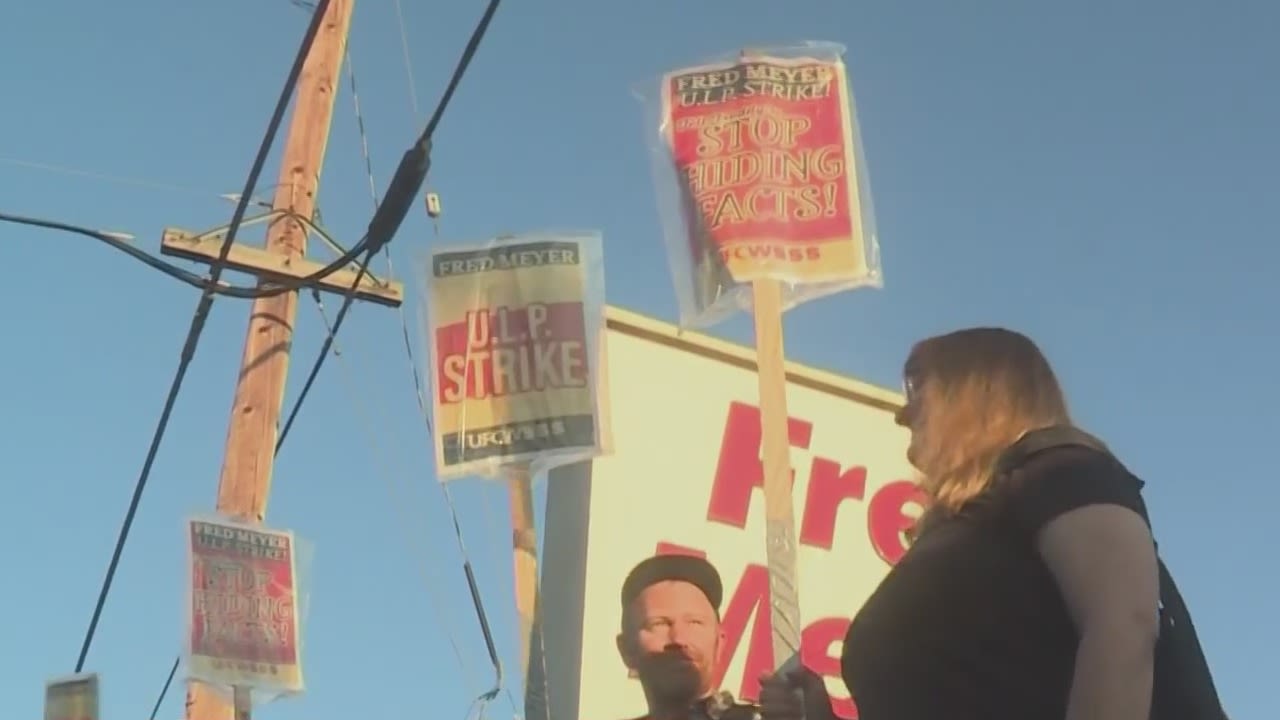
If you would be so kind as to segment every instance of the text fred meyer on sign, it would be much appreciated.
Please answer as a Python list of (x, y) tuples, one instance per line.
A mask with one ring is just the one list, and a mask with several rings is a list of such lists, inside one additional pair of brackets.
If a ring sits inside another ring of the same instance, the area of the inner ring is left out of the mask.
[(578, 242), (547, 240), (433, 254), (430, 292), (438, 463), (442, 475), (454, 476), (484, 465), (492, 466), (549, 452), (596, 446), (599, 432), (587, 296), (586, 264)]

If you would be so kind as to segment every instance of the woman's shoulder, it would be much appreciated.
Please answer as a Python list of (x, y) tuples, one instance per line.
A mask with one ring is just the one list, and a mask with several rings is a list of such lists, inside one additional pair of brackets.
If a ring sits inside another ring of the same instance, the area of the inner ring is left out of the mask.
[(1057, 516), (1085, 506), (1102, 504), (1119, 505), (1130, 509), (1147, 519), (1147, 512), (1141, 493), (1144, 483), (1107, 451), (1081, 445), (1066, 445), (1040, 450), (1002, 478), (1002, 494), (1006, 496), (1008, 509), (1022, 528), (1034, 532)]
[(1142, 481), (1132, 475), (1116, 457), (1103, 449), (1081, 445), (1069, 444), (1050, 447), (1035, 453), (1011, 470), (1012, 480), (1019, 483), (1037, 482), (1066, 481), (1086, 476), (1098, 477), (1120, 483), (1136, 484), (1141, 489)]

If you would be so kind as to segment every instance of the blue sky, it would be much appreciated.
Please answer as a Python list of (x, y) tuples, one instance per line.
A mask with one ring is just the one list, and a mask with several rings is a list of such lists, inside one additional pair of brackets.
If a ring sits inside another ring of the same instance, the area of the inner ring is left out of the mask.
[[(858, 101), (881, 239), (887, 287), (824, 299), (787, 315), (789, 357), (892, 387), (912, 340), (967, 324), (1002, 324), (1032, 333), (1056, 362), (1082, 424), (1106, 437), (1146, 481), (1162, 549), (1181, 580), (1232, 718), (1269, 718), (1276, 575), (1265, 569), (1278, 487), (1268, 457), (1280, 429), (1276, 206), (1280, 103), (1274, 90), (1280, 10), (1273, 2), (1095, 2), (600, 2), (506, 3), (438, 133), (431, 183), (444, 199), (441, 238), (455, 241), (552, 226), (597, 227), (605, 233), (610, 302), (668, 320), (675, 316), (633, 82), (739, 46), (818, 38), (844, 43)], [(197, 3), (48, 0), (11, 6), (0, 24), (0, 210), (134, 233), (140, 246), (155, 251), (164, 225), (203, 229), (227, 221), (233, 207), (216, 195), (239, 190), (307, 17), (287, 0)], [(0, 561), (9, 578), (0, 600), (0, 682), (12, 717), (39, 717), (44, 679), (71, 670), (197, 294), (114, 251), (75, 236), (0, 226), (9, 271), (0, 318), (7, 340), (0, 358), (0, 452), (10, 520), (0, 527)], [(268, 522), (296, 530), (315, 545), (307, 633), (308, 694), (259, 713), (282, 720), (388, 717), (427, 705), (434, 717), (462, 717), (489, 672), (414, 399), (397, 312), (373, 306), (356, 308), (339, 338), (345, 361), (329, 363), (278, 463)], [(146, 717), (179, 644), (184, 516), (212, 508), (247, 309), (242, 302), (218, 300), (142, 505), (88, 662), (104, 676), (104, 718)], [(351, 46), (379, 188), (424, 120), (413, 116), (393, 2), (358, 2)], [(509, 665), (516, 662), (504, 491), (495, 485), (453, 485), (466, 536)], [(434, 102), (484, 2), (404, 3), (421, 114)], [(320, 199), (327, 227), (353, 242), (372, 209), (347, 87), (339, 98)], [(426, 215), (415, 209), (393, 246), (402, 276), (434, 240)], [(302, 302), (292, 398), (324, 332), (313, 303)], [(150, 181), (146, 186), (37, 169), (14, 159)], [(715, 332), (745, 342), (750, 327), (739, 317)], [(182, 692), (173, 692), (160, 717), (180, 717)], [(404, 312), (414, 328), (416, 299)]]

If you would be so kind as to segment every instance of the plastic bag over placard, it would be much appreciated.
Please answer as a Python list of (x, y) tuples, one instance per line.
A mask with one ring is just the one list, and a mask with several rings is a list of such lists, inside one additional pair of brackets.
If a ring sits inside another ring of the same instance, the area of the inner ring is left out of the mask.
[(499, 476), (505, 466), (524, 465), (533, 473), (608, 453), (611, 442), (603, 375), (605, 311), (602, 237), (597, 231), (532, 233), (434, 250), (424, 271), (427, 307), (423, 313), (429, 345), (437, 474), (442, 481), (468, 475)]
[(302, 617), (305, 610), (301, 570), (309, 556), (292, 531), (269, 529), (216, 516), (190, 518), (187, 523), (188, 553), (188, 588), (186, 608), (185, 660), (188, 678), (208, 686), (229, 700), (239, 688), (253, 706), (305, 691), (302, 667)]
[(853, 96), (843, 60), (844, 46), (830, 42), (746, 50), (667, 73), (638, 91), (646, 111), (646, 129), (663, 232), (683, 326), (706, 327), (751, 304), (751, 281), (770, 278), (782, 283), (784, 309), (830, 294), (858, 287), (883, 286), (873, 207)]

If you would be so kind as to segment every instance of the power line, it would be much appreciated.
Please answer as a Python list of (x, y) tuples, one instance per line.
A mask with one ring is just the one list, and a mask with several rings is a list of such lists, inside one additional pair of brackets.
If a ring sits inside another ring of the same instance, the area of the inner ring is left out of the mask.
[[(370, 187), (371, 199), (376, 210), (380, 202), (378, 197), (363, 115), (360, 104), (354, 64), (348, 52), (347, 66), (355, 116), (362, 152)], [(421, 378), (413, 351), (404, 309), (402, 305), (398, 309), (404, 347), (415, 391), (416, 400), (428, 434), (432, 433), (432, 425)], [(461, 535), (456, 506), (448, 489), (444, 484), (437, 484), (444, 499), (454, 527), (465, 570), (470, 578), (471, 561)], [(400, 28), (402, 39), (406, 46), (405, 60), (407, 73), (410, 80), (409, 88), (415, 118), (418, 112), (416, 97), (413, 91), (413, 70), (407, 51), (407, 36), (401, 15)], [(509, 690), (502, 681), (502, 670), (498, 665), (498, 685), (503, 687), (514, 711), (521, 712)], [(313, 293), (318, 309), (331, 335), (334, 329), (328, 318), (318, 294)], [(388, 276), (395, 276), (391, 249), (389, 245), (384, 250)], [(487, 621), (483, 607), (477, 605), (476, 610), (480, 617), (482, 630), (487, 630)], [(460, 663), (464, 665), (458, 646), (450, 634), (450, 642)], [(489, 699), (487, 692), (475, 700), (482, 710)], [(335, 346), (332, 353), (339, 356), (340, 366), (346, 369), (346, 364), (341, 362), (341, 351)], [(486, 635), (486, 642), (491, 644), (492, 638)], [(486, 501), (485, 507), (487, 511), (492, 509)], [(437, 224), (436, 228), (437, 238), (439, 230)], [(473, 593), (479, 591), (471, 587)]]
[(45, 171), (53, 173), (94, 179), (110, 183), (175, 192), (205, 198), (217, 198), (219, 194), (209, 190), (203, 190), (167, 182), (104, 173), (66, 166), (11, 157), (0, 156), (0, 164)]
[[(350, 90), (352, 95), (353, 107), (369, 188), (372, 205), (375, 213), (380, 203), (377, 191), (375, 175), (373, 170), (371, 154), (369, 148), (365, 119), (360, 102), (356, 75), (349, 47), (345, 51), (345, 57)], [(388, 248), (387, 255), (391, 254)]]
[[(344, 252), (343, 256), (309, 275), (284, 282), (269, 282), (257, 287), (238, 287), (222, 281), (213, 272), (206, 278), (155, 257), (135, 247), (128, 242), (129, 235), (92, 229), (63, 222), (29, 217), (0, 212), (0, 221), (78, 234), (98, 240), (177, 280), (212, 294), (241, 299), (254, 299), (270, 297), (317, 285), (322, 279), (344, 268), (368, 245), (366, 241), (349, 251)], [(310, 231), (323, 235), (331, 245), (338, 245), (325, 231), (297, 213), (286, 211), (273, 211), (273, 215), (290, 218), (308, 227)], [(219, 275), (223, 268), (219, 263), (217, 270)]]
[(487, 31), (489, 25), (500, 4), (501, 0), (490, 0), (484, 13), (473, 31), (447, 86), (418, 142), (420, 143), (429, 142), (445, 111)]
[[(301, 407), (307, 393), (318, 372), (319, 362), (313, 368), (303, 392), (295, 402), (288, 420), (278, 438), (274, 451), (277, 456), (288, 433), (288, 430)], [(180, 664), (181, 655), (174, 658), (166, 680), (153, 706), (150, 720), (155, 720), (171, 686), (173, 679)], [(347, 300), (354, 297), (354, 291), (362, 280), (373, 252), (368, 251), (355, 281), (346, 295)], [(336, 339), (337, 325), (330, 326), (324, 347), (321, 352), (321, 358), (325, 355)], [(344, 302), (343, 309), (350, 306), (350, 302)]]
[(178, 669), (180, 661), (179, 657), (176, 656), (168, 673), (167, 678), (153, 708), (148, 720), (156, 720), (162, 703), (170, 687)]
[[(371, 200), (375, 213), (380, 203), (366, 129), (366, 124), (359, 97), (357, 79), (353, 61), (348, 48), (346, 60), (354, 114), (369, 186)], [(414, 382), (418, 405), (424, 414), (429, 434), (431, 429), (429, 414), (426, 414), (425, 395), (414, 355), (404, 308), (402, 303), (397, 309), (410, 371)], [(395, 277), (394, 265), (389, 244), (384, 252), (388, 277)], [(409, 62), (407, 51), (407, 34), (401, 17), (401, 36), (406, 45), (405, 61)], [(412, 99), (415, 120), (418, 113), (416, 96), (413, 96), (413, 85), (410, 81), (409, 89)], [(408, 66), (407, 71), (411, 78), (413, 74), (412, 67)], [(325, 321), (328, 328), (328, 319), (326, 315)], [(438, 224), (436, 230), (438, 238)]]
[(302, 390), (294, 403), (280, 432), (276, 446), (277, 455), (287, 436), (320, 372), (336, 338), (336, 333), (344, 321), (355, 298), (355, 292), (367, 271), (376, 249), (371, 247), (367, 251), (350, 289), (344, 295), (344, 300), (313, 364), (304, 383)]
[[(338, 359), (338, 363), (350, 400), (367, 432), (369, 444), (374, 456), (380, 458), (384, 455), (379, 443), (379, 433), (375, 428), (369, 410), (362, 402), (354, 380), (357, 373), (353, 372), (353, 363), (336, 343), (332, 351)], [(469, 673), (470, 668), (464, 658), (452, 627), (444, 618), (445, 614), (433, 579), (428, 574), (426, 586), (428, 596), (443, 626), (444, 631), (458, 663), (468, 680), (474, 680)], [(404, 513), (409, 504), (401, 501), (392, 477), (400, 473), (393, 472), (392, 468), (377, 462), (380, 466), (381, 474), (384, 478), (394, 507)], [(312, 295), (319, 315), (327, 328), (333, 328), (319, 294)], [(409, 531), (413, 524), (407, 515), (399, 515), (405, 532), (411, 539), (415, 536)], [(428, 544), (417, 549), (427, 554)], [(419, 565), (425, 572), (427, 565)]]
[(417, 121), (419, 114), (419, 105), (416, 90), (416, 84), (410, 52), (406, 25), (403, 13), (401, 0), (393, 0), (395, 8), (408, 84), (408, 89), (414, 121)]
[(93, 639), (139, 504), (187, 371), (192, 360), (214, 299), (213, 289), (219, 281), (239, 227), (246, 213), (258, 181), (301, 74), (303, 64), (320, 29), (324, 12), (331, 0), (320, 0), (281, 92), (232, 217), (219, 257), (213, 262), (209, 280), (210, 285), (203, 290), (180, 356), (180, 360), (145, 460), (137, 481), (76, 663), (75, 672), (81, 672)]
[[(181, 655), (174, 658), (166, 680), (155, 702), (149, 720), (155, 720), (171, 686), (173, 679), (180, 664)], [(288, 429), (301, 407), (302, 401), (305, 397), (305, 388), (304, 392), (295, 403), (289, 418), (277, 441), (274, 452), (277, 457), (288, 433)], [(357, 288), (362, 280), (368, 265), (368, 256), (367, 256), (347, 296), (352, 297), (351, 293)], [(326, 342), (326, 351), (336, 338), (337, 327), (330, 327)], [(315, 371), (308, 379), (307, 389), (314, 379)], [(344, 303), (344, 308), (350, 306)]]
[(331, 350), (334, 335), (341, 326), (354, 299), (354, 288), (362, 278), (375, 252), (387, 245), (398, 230), (420, 190), (430, 165), (430, 152), (433, 135), (477, 50), (501, 1), (491, 0), (472, 34), (438, 104), (419, 139), (403, 156), (384, 197), (370, 222), (366, 237), (368, 248), (352, 290), (347, 293), (334, 321), (332, 331), (328, 334), (282, 430), (279, 441), (283, 441)]
[[(501, 0), (490, 0), (470, 38), (443, 94), (424, 130), (412, 147), (404, 153), (382, 202), (378, 204), (365, 236), (354, 250), (363, 249), (366, 253), (352, 290), (348, 292), (313, 366), (306, 384), (296, 400), (277, 442), (277, 454), (291, 425), (332, 348), (334, 339), (354, 298), (354, 290), (367, 270), (369, 262), (378, 250), (386, 246), (398, 230), (420, 190), (430, 165), (430, 152), (433, 134), (487, 31)], [(501, 693), (503, 672), (487, 617), (482, 605), (470, 562), (465, 562), (464, 569), (489, 654), (497, 675), (497, 685), (476, 699), (483, 705), (495, 698)], [(313, 16), (313, 27), (308, 29), (309, 39), (314, 36), (314, 27), (330, 0), (321, 0)], [(156, 713), (166, 697), (171, 682), (167, 681), (156, 701), (151, 720), (155, 720)], [(455, 511), (453, 521), (460, 547), (463, 543)], [(176, 659), (171, 674), (175, 671), (180, 659)], [(247, 190), (241, 201), (250, 194), (252, 190)]]
[[(464, 570), (475, 610), (495, 672), (495, 687), (477, 698), (480, 711), (503, 691), (504, 683), (504, 672), (475, 578), (473, 569), (467, 557), (458, 518), (450, 497), (449, 504), (456, 537), (464, 558)], [(464, 50), (461, 58), (445, 90), (415, 148), (429, 148), (432, 136), (487, 31), (489, 25), (502, 0), (490, 0)], [(398, 179), (414, 151), (410, 150), (402, 160), (396, 174)], [(421, 176), (415, 185), (412, 196), (406, 199), (411, 203), (421, 186)]]

